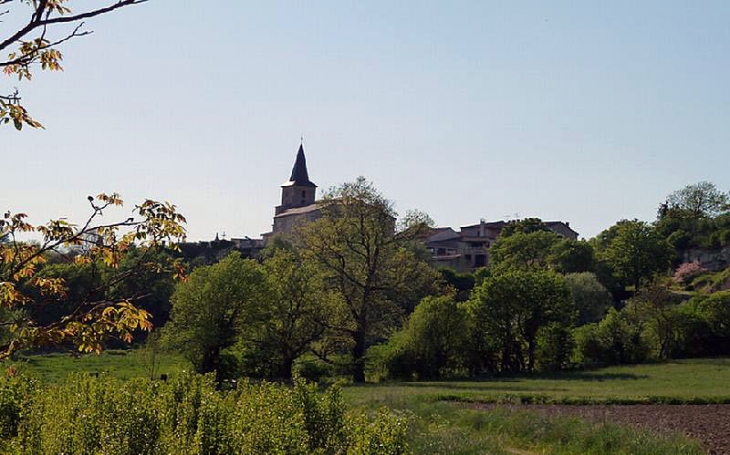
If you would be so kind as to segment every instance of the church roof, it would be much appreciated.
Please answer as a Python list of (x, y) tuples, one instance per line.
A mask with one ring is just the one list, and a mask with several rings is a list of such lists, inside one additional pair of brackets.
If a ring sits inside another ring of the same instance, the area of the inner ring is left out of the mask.
[(316, 188), (316, 185), (312, 182), (309, 179), (304, 152), (303, 146), (301, 143), (300, 145), (292, 171), (290, 179), (282, 184), (282, 187), (293, 186), (313, 187)]

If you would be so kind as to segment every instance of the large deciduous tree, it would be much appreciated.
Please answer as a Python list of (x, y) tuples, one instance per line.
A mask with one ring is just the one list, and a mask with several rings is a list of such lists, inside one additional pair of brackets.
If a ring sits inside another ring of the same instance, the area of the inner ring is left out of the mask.
[(501, 350), (500, 369), (507, 372), (532, 371), (535, 365), (535, 357), (539, 332), (541, 328), (553, 323), (570, 326), (575, 316), (575, 312), (570, 291), (562, 277), (554, 272), (512, 270), (488, 278), (476, 289), (469, 303), (469, 308), (476, 321), (477, 329), (494, 338)]
[[(75, 38), (91, 34), (84, 27), (85, 20), (115, 11), (125, 7), (143, 3), (149, 0), (108, 0), (95, 2), (95, 7), (80, 12), (73, 9), (71, 0), (0, 0), (0, 21), (14, 25), (7, 35), (0, 36), (0, 54), (5, 54), (0, 60), (0, 66), (4, 74), (28, 80), (32, 77), (34, 67), (38, 67), (42, 70), (57, 71), (62, 69), (63, 56), (59, 49), (61, 45)], [(24, 124), (37, 128), (42, 126), (39, 122), (33, 119), (21, 104), (17, 90), (12, 92), (0, 94), (0, 124), (13, 123), (16, 129), (20, 130)]]
[(623, 220), (606, 230), (600, 233), (594, 241), (598, 254), (598, 259), (606, 264), (611, 270), (615, 279), (623, 286), (633, 286), (636, 290), (643, 280), (649, 279), (658, 273), (665, 273), (669, 268), (673, 254), (673, 250), (667, 241), (658, 234), (654, 227), (645, 222), (637, 220)]
[(311, 348), (312, 344), (319, 340), (325, 330), (329, 295), (323, 288), (322, 281), (315, 264), (305, 260), (296, 249), (275, 248), (263, 264), (266, 283), (266, 302), (259, 321), (251, 325), (250, 330), (246, 330), (241, 341), (248, 372), (263, 376), (291, 380), (293, 363)]
[(684, 187), (672, 193), (667, 198), (667, 202), (660, 207), (660, 217), (669, 211), (679, 211), (684, 213), (693, 218), (712, 217), (730, 209), (730, 198), (728, 194), (719, 190), (713, 183), (704, 181)]
[(419, 291), (433, 287), (439, 280), (438, 274), (424, 260), (419, 260), (408, 246), (412, 240), (418, 236), (421, 217), (409, 217), (409, 222), (399, 226), (396, 222), (396, 214), (390, 201), (383, 197), (371, 184), (361, 177), (354, 182), (344, 184), (331, 190), (321, 201), (322, 218), (306, 226), (303, 239), (305, 254), (317, 262), (322, 271), (326, 286), (335, 294), (334, 313), (329, 323), (329, 331), (341, 335), (351, 353), (353, 381), (365, 382), (365, 352), (372, 340), (383, 336), (401, 320), (403, 302), (414, 300)]
[[(100, 351), (108, 335), (114, 335), (131, 342), (132, 332), (139, 329), (150, 330), (150, 314), (137, 306), (139, 295), (126, 295), (113, 291), (146, 270), (167, 268), (177, 274), (181, 272), (180, 265), (173, 261), (151, 264), (149, 258), (153, 252), (182, 240), (185, 236), (184, 219), (171, 204), (148, 200), (137, 206), (131, 216), (122, 221), (101, 223), (100, 219), (105, 213), (108, 219), (112, 206), (122, 206), (122, 201), (118, 194), (107, 195), (101, 194), (95, 198), (89, 196), (92, 213), (85, 222), (75, 225), (64, 219), (52, 220), (44, 225), (30, 225), (26, 214), (5, 212), (0, 219), (0, 238), (7, 239), (0, 243), (0, 306), (8, 313), (2, 324), (10, 329), (11, 335), (0, 347), (0, 358), (7, 357), (19, 349), (72, 343), (82, 352)], [(99, 264), (108, 269), (102, 281), (78, 277), (90, 287), (78, 286), (64, 278), (64, 274), (48, 274), (38, 273), (51, 255), (62, 258), (64, 253), (72, 252), (67, 256), (81, 269)], [(123, 268), (118, 267), (126, 252), (135, 246), (140, 247), (140, 254)], [(64, 306), (63, 312), (39, 312), (40, 307)], [(40, 240), (27, 241), (22, 239), (39, 235)], [(47, 313), (57, 315), (48, 319)], [(81, 288), (84, 292), (73, 292)]]
[(239, 253), (232, 253), (216, 264), (196, 268), (185, 282), (180, 282), (171, 298), (172, 306), (170, 320), (166, 326), (164, 335), (168, 344), (182, 352), (200, 373), (216, 372), (220, 381), (225, 375), (221, 368), (221, 359), (224, 350), (234, 345), (249, 326), (260, 319), (265, 307), (266, 298), (265, 275), (261, 267), (256, 261), (241, 258)]

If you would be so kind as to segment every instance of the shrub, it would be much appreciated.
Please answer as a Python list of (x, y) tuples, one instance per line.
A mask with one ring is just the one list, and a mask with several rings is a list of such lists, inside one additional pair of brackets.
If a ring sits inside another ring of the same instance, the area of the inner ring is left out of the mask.
[(651, 350), (646, 341), (642, 336), (643, 328), (642, 324), (631, 319), (625, 311), (620, 312), (612, 308), (606, 317), (600, 323), (590, 324), (579, 328), (574, 331), (574, 336), (576, 344), (573, 361), (584, 366), (600, 366), (644, 362), (649, 358)]
[(587, 272), (581, 273), (573, 273), (565, 275), (565, 281), (571, 291), (573, 298), (574, 305), (578, 311), (578, 316), (577, 325), (583, 325), (588, 323), (600, 321), (604, 316), (613, 303), (611, 295), (607, 289), (600, 283), (595, 274)]
[(570, 366), (570, 360), (575, 344), (570, 328), (562, 324), (552, 323), (541, 328), (538, 334), (537, 360), (539, 369), (543, 371), (557, 371), (565, 369)]
[[(213, 377), (189, 374), (175, 378), (166, 383), (140, 379), (124, 382), (106, 377), (75, 376), (64, 384), (37, 389), (30, 393), (22, 413), (8, 413), (17, 419), (17, 435), (11, 431), (2, 452), (22, 454), (66, 453), (71, 454), (102, 453), (112, 455), (127, 455), (169, 453), (204, 454), (239, 453), (285, 453), (289, 454), (330, 453), (405, 453), (408, 449), (405, 436), (406, 419), (384, 411), (373, 417), (347, 412), (338, 389), (333, 387), (321, 394), (316, 387), (297, 379), (292, 387), (267, 383), (256, 384), (244, 382), (231, 391), (217, 391)], [(377, 444), (378, 450), (372, 452), (373, 444)]]
[(443, 297), (427, 297), (420, 302), (407, 320), (404, 329), (393, 335), (385, 347), (377, 347), (371, 351), (371, 357), (384, 364), (389, 376), (404, 379), (429, 379), (449, 376), (462, 369), (464, 352), (467, 341), (467, 313), (451, 296)]
[(680, 284), (686, 285), (694, 278), (702, 274), (707, 272), (707, 269), (702, 266), (699, 261), (695, 261), (691, 262), (686, 262), (681, 264), (675, 271), (673, 277), (674, 281)]

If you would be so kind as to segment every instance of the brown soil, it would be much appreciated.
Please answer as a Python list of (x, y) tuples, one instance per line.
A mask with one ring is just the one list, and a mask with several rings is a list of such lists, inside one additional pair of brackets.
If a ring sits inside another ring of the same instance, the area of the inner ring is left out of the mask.
[(570, 405), (479, 405), (479, 409), (487, 409), (499, 406), (515, 409), (533, 410), (550, 415), (572, 415), (592, 421), (601, 422), (608, 421), (621, 424), (626, 424), (664, 434), (676, 432), (700, 441), (707, 453), (721, 455), (730, 455), (730, 405), (588, 405), (584, 406)]

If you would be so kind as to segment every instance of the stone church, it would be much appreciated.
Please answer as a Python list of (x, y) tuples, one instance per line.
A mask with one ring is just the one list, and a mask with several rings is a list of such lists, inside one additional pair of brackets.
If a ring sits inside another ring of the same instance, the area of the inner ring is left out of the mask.
[(315, 199), (317, 186), (309, 178), (303, 145), (300, 144), (291, 174), (288, 180), (281, 185), (281, 204), (275, 207), (275, 212), (273, 220), (272, 231), (262, 234), (265, 243), (276, 234), (290, 234), (295, 227), (317, 219), (321, 217), (321, 210)]

